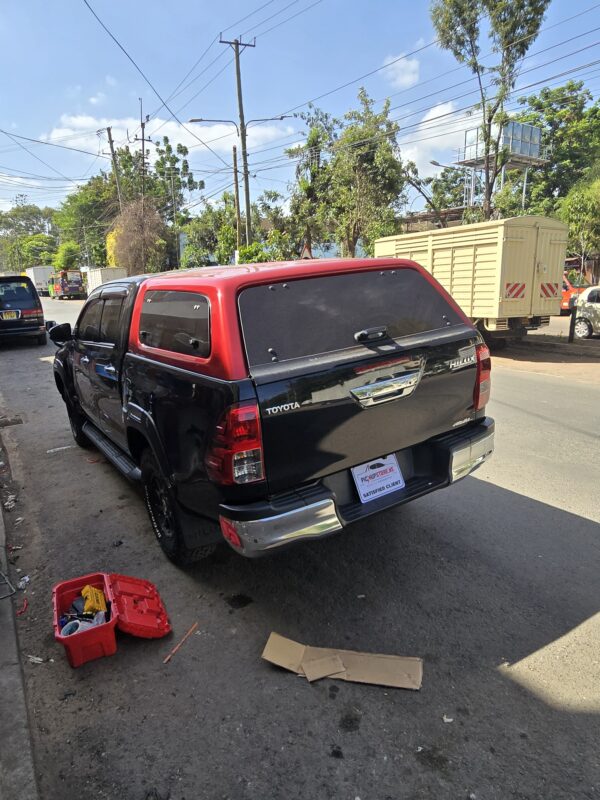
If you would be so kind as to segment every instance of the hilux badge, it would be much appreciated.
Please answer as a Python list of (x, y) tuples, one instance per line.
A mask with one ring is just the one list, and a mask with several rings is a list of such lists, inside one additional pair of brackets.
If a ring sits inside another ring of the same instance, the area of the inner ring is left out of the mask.
[(448, 364), (451, 370), (455, 370), (460, 369), (469, 365), (476, 363), (476, 356), (474, 352), (473, 354), (456, 358), (449, 361)]

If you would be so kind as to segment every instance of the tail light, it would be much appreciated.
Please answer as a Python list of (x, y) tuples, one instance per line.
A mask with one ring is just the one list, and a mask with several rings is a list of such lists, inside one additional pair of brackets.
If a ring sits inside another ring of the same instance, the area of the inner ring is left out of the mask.
[(21, 318), (29, 318), (42, 316), (43, 312), (42, 308), (36, 308), (32, 309), (25, 309), (21, 310)]
[(475, 410), (480, 410), (484, 408), (489, 400), (490, 396), (491, 380), (491, 359), (489, 349), (487, 345), (481, 343), (476, 345), (477, 370), (475, 387), (473, 397), (473, 405)]
[(227, 408), (218, 421), (205, 461), (205, 465), (210, 479), (220, 484), (246, 484), (264, 480), (264, 462), (262, 438), (258, 405), (254, 402), (235, 404)]

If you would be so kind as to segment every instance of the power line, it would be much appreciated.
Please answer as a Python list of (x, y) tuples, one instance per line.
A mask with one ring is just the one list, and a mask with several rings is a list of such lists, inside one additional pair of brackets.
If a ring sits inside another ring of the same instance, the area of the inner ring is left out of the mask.
[(315, 102), (352, 85), (385, 69), (400, 61), (408, 58), (421, 52), (438, 43), (438, 39), (431, 42), (408, 53), (402, 55), (360, 76), (330, 90), (293, 107), (286, 110), (283, 114), (288, 114), (311, 103)]
[(285, 12), (290, 7), (297, 4), (301, 0), (291, 0), (287, 5), (272, 14), (264, 20), (254, 25), (248, 30), (243, 32), (240, 37), (248, 36), (251, 32), (265, 24), (274, 18)]
[[(7, 132), (6, 130), (0, 128), (0, 132), (12, 139), (14, 138), (45, 145), (50, 146), (94, 156), (100, 155), (98, 153), (69, 146), (57, 144), (53, 141), (47, 140), (42, 140)], [(102, 158), (106, 156), (100, 154)], [(16, 142), (14, 143), (18, 145), (20, 143)]]
[(5, 131), (2, 131), (5, 135), (31, 156), (48, 168), (60, 176), (67, 181), (71, 181), (71, 179), (66, 176), (58, 170), (51, 165), (46, 162), (30, 150), (23, 144), (16, 139), (13, 135)]
[[(437, 44), (437, 40), (420, 48), (408, 53), (361, 76), (351, 81), (345, 83), (320, 95), (310, 99), (284, 112), (284, 114), (290, 113), (350, 86), (396, 63), (404, 58), (410, 57), (427, 48)], [(600, 3), (595, 3), (594, 5), (586, 9), (549, 26), (545, 26), (541, 30), (550, 30), (583, 15), (600, 7)], [(451, 70), (448, 70), (433, 77), (424, 82), (419, 83), (420, 86), (438, 79), (438, 78), (466, 68), (466, 65), (461, 65)], [(508, 45), (510, 47), (530, 38), (536, 34), (530, 34), (516, 40)], [(408, 88), (396, 93), (396, 95), (410, 90)], [(484, 58), (494, 54), (488, 53)]]
[(101, 26), (133, 65), (166, 109), (184, 129), (198, 141), (202, 144), (226, 166), (230, 166), (219, 154), (203, 142), (201, 138), (183, 124), (177, 116), (172, 110), (136, 62), (96, 13), (88, 1), (89, 0), (83, 0), (83, 2)]
[[(219, 35), (216, 35), (207, 47), (172, 92), (167, 99), (168, 102), (176, 97), (183, 92), (193, 83), (197, 80), (217, 61), (224, 55), (224, 51), (221, 51), (218, 56), (214, 59), (197, 75), (188, 82), (184, 87), (180, 89), (181, 86), (193, 72), (212, 48), (219, 41)], [(236, 21), (231, 25), (221, 29), (221, 34), (237, 26), (277, 0), (268, 0), (268, 1)], [(198, 95), (202, 91), (214, 81), (224, 70), (224, 67), (190, 99), (188, 103), (193, 101)], [(152, 119), (156, 115), (164, 106), (162, 105), (149, 115)], [(178, 115), (185, 107), (185, 105), (177, 111)]]
[(314, 0), (316, 1), (292, 15), (266, 30), (261, 32), (257, 34), (257, 37), (262, 37), (283, 25), (302, 14), (306, 12), (315, 6), (321, 3), (324, 0)]
[[(600, 63), (600, 58), (586, 64), (578, 66), (514, 89), (510, 94), (517, 94), (540, 84), (545, 84), (552, 80), (564, 77), (574, 72), (587, 69)], [(397, 136), (400, 131), (394, 130), (357, 141), (344, 146), (336, 146), (322, 149), (327, 152), (337, 152), (343, 149), (350, 149), (371, 142)], [(251, 165), (253, 170), (257, 172), (275, 169), (279, 169), (288, 164), (300, 161), (301, 157), (297, 158), (280, 157), (275, 159), (268, 159), (261, 163), (268, 164), (272, 162), (273, 166), (267, 166), (257, 170), (253, 168), (259, 165)], [(431, 121), (436, 123), (443, 117), (451, 116), (466, 110), (473, 109), (473, 104), (462, 108), (453, 110), (445, 114), (439, 115)], [(400, 142), (402, 147), (410, 144), (414, 144), (434, 138), (445, 134), (439, 134), (433, 137), (425, 137), (409, 141)], [(419, 127), (424, 131), (433, 126), (424, 126), (422, 121), (404, 128)], [(319, 148), (309, 148), (303, 152), (302, 157), (305, 157)], [(389, 120), (393, 122), (398, 120)]]

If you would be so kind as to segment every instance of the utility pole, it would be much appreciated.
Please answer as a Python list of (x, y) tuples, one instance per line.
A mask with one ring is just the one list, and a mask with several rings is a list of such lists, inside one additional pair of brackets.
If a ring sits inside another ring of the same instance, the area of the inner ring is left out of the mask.
[(239, 251), (241, 244), (241, 221), (240, 204), (239, 191), (238, 176), (237, 153), (237, 148), (234, 144), (233, 149), (233, 161), (234, 183), (235, 210), (236, 214), (236, 246)]
[(176, 262), (178, 269), (179, 267), (179, 235), (177, 231), (177, 225), (176, 221), (177, 207), (175, 197), (174, 183), (174, 179), (173, 172), (171, 172), (172, 205), (173, 207), (172, 211), (173, 215), (173, 229), (175, 236)]
[(122, 196), (121, 191), (120, 180), (114, 148), (114, 143), (113, 143), (111, 127), (106, 128), (109, 144), (115, 177), (118, 196), (119, 205), (121, 213), (123, 211)]
[(145, 187), (145, 174), (146, 170), (145, 157), (145, 126), (149, 119), (149, 115), (143, 116), (143, 109), (142, 98), (139, 98), (140, 106), (140, 115), (141, 139), (135, 136), (135, 141), (142, 141), (141, 191), (141, 242), (142, 264), (142, 272), (145, 272)]
[(224, 40), (220, 37), (220, 43), (229, 45), (234, 49), (239, 119), (239, 127), (241, 144), (244, 186), (246, 219), (246, 244), (249, 245), (252, 241), (251, 211), (250, 202), (250, 192), (246, 137), (246, 125), (244, 117), (240, 64), (240, 47), (243, 49), (256, 46), (255, 40), (251, 43), (245, 43), (236, 38), (235, 40), (231, 41)]

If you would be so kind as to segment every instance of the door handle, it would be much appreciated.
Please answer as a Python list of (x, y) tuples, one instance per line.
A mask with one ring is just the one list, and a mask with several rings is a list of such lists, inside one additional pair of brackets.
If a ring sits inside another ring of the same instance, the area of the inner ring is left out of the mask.
[(82, 356), (80, 359), (80, 363), (83, 364), (88, 364), (90, 360), (89, 357), (85, 356)]
[(403, 397), (408, 397), (415, 391), (421, 379), (423, 372), (423, 365), (419, 370), (405, 373), (390, 379), (379, 381), (359, 387), (350, 390), (350, 394), (364, 407), (368, 407)]
[(113, 365), (108, 365), (104, 367), (104, 372), (109, 374), (112, 375), (116, 374), (116, 369)]

